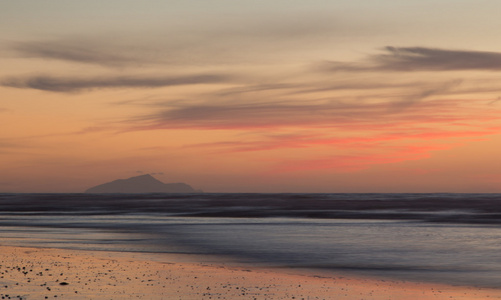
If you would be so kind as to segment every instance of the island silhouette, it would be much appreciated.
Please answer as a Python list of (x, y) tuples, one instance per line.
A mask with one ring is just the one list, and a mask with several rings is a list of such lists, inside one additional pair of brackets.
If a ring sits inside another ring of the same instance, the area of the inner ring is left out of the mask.
[(193, 189), (190, 185), (183, 183), (164, 183), (158, 180), (149, 174), (132, 177), (126, 179), (120, 179), (95, 186), (86, 190), (85, 193), (199, 193), (203, 191)]

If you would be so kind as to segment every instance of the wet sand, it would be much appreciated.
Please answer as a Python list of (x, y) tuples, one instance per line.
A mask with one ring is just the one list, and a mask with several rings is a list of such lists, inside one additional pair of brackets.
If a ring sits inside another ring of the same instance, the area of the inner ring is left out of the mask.
[(237, 267), (221, 263), (207, 263), (193, 262), (193, 257), (169, 254), (146, 254), (142, 253), (86, 251), (0, 246), (0, 299), (208, 299), (382, 299), (501, 299), (501, 290), (485, 289), (399, 281), (357, 278), (350, 276), (317, 276), (313, 274), (293, 272), (292, 270)]

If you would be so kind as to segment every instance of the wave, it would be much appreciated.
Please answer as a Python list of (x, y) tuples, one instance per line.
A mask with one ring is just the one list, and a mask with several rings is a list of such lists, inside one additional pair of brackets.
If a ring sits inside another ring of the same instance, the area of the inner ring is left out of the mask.
[(2, 214), (70, 214), (87, 215), (136, 214), (146, 213), (188, 217), (203, 217), (260, 218), (279, 217), (321, 219), (361, 219), (384, 220), (414, 220), (432, 222), (493, 224), (501, 224), (501, 194), (452, 194), (446, 193), (436, 194), (279, 194), (205, 194), (0, 194), (0, 210)]

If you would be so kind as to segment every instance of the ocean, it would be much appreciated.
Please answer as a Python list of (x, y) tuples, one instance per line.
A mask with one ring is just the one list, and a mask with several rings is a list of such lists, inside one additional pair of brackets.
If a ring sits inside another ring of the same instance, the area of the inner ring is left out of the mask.
[(0, 194), (0, 245), (60, 248), (86, 250), (193, 254), (223, 258), (238, 264), (300, 269), (326, 274), (331, 273), (345, 273), (382, 278), (497, 288), (501, 288), (501, 194), (215, 194)]

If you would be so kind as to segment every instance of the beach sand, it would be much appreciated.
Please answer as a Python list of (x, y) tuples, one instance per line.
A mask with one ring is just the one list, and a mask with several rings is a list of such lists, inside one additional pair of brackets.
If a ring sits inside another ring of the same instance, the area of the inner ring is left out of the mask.
[(501, 290), (487, 289), (376, 279), (367, 279), (341, 275), (323, 276), (316, 276), (310, 273), (295, 273), (290, 270), (278, 269), (235, 267), (228, 264), (191, 262), (181, 255), (86, 251), (0, 246), (0, 299), (175, 299), (385, 299), (501, 299)]

